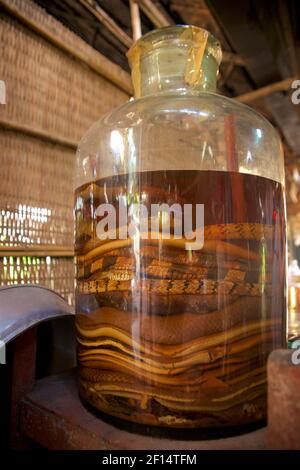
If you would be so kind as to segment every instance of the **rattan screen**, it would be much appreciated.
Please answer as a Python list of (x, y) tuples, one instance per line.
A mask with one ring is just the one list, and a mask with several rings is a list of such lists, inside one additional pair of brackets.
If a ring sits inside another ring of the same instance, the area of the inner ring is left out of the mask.
[[(0, 14), (0, 79), (5, 81), (7, 93), (5, 105), (0, 106), (0, 285), (15, 283), (39, 283), (58, 291), (71, 303), (73, 297), (74, 275), (74, 264), (72, 256), (73, 244), (73, 177), (75, 157), (75, 145), (91, 123), (127, 99), (127, 94), (81, 62), (58, 48), (5, 11)], [(39, 22), (46, 31), (60, 39), (74, 45), (84, 53), (91, 55), (97, 60), (102, 57), (83, 41), (35, 4), (27, 0), (11, 0), (10, 3), (29, 18)], [(61, 250), (61, 256), (52, 254)], [(32, 255), (28, 257), (28, 249)]]

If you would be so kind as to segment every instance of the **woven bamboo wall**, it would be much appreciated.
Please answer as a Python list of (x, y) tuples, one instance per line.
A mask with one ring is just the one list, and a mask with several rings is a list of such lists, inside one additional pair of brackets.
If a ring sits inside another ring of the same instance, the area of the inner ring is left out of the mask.
[[(72, 302), (74, 280), (73, 245), (73, 181), (76, 144), (90, 125), (101, 116), (128, 99), (127, 93), (97, 72), (99, 65), (110, 67), (110, 62), (30, 0), (0, 0), (0, 79), (6, 81), (6, 105), (0, 105), (0, 284), (33, 282), (45, 285), (56, 290)], [(90, 67), (58, 46), (61, 42), (80, 52), (94, 66)], [(129, 87), (126, 74), (114, 64), (111, 64), (113, 74), (124, 76), (125, 89)], [(44, 34), (38, 33), (39, 26)]]

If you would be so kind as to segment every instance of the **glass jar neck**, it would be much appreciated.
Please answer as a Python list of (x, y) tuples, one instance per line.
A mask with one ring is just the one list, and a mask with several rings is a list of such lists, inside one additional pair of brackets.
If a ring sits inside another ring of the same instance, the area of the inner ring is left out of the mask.
[(132, 71), (132, 78), (135, 97), (137, 98), (162, 92), (172, 92), (185, 94), (206, 91), (214, 92), (216, 88), (216, 81), (221, 52), (217, 41), (205, 30), (189, 26), (175, 26), (153, 31), (142, 38), (129, 50), (128, 56)]

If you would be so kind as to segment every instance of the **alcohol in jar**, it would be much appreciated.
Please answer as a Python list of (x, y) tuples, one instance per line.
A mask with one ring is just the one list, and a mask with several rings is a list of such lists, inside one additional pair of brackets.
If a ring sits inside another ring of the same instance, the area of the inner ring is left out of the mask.
[[(77, 265), (76, 320), (78, 351), (80, 396), (99, 411), (136, 423), (164, 427), (199, 428), (244, 426), (263, 420), (266, 414), (266, 363), (269, 353), (284, 344), (285, 282), (285, 240), (283, 188), (280, 183), (263, 177), (240, 173), (217, 171), (149, 171), (103, 178), (79, 187), (76, 192), (76, 245)], [(97, 208), (102, 204), (112, 204), (116, 209), (117, 222), (119, 198), (125, 198), (129, 208), (132, 203), (141, 202), (149, 211), (153, 204), (204, 205), (204, 244), (201, 250), (185, 250), (185, 240), (157, 238), (127, 237), (102, 240), (97, 236)]]

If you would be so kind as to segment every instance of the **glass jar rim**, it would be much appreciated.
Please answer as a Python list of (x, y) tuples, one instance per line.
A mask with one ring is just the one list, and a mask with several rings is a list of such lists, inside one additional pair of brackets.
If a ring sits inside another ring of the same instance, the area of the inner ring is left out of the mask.
[(128, 51), (127, 55), (130, 65), (131, 65), (133, 57), (139, 55), (140, 57), (146, 55), (151, 50), (160, 48), (168, 45), (171, 43), (175, 44), (179, 46), (199, 47), (203, 44), (203, 40), (205, 37), (206, 45), (205, 52), (214, 58), (218, 66), (220, 65), (222, 58), (222, 54), (220, 42), (208, 31), (205, 29), (197, 26), (189, 25), (177, 25), (167, 26), (149, 31), (135, 42)]

